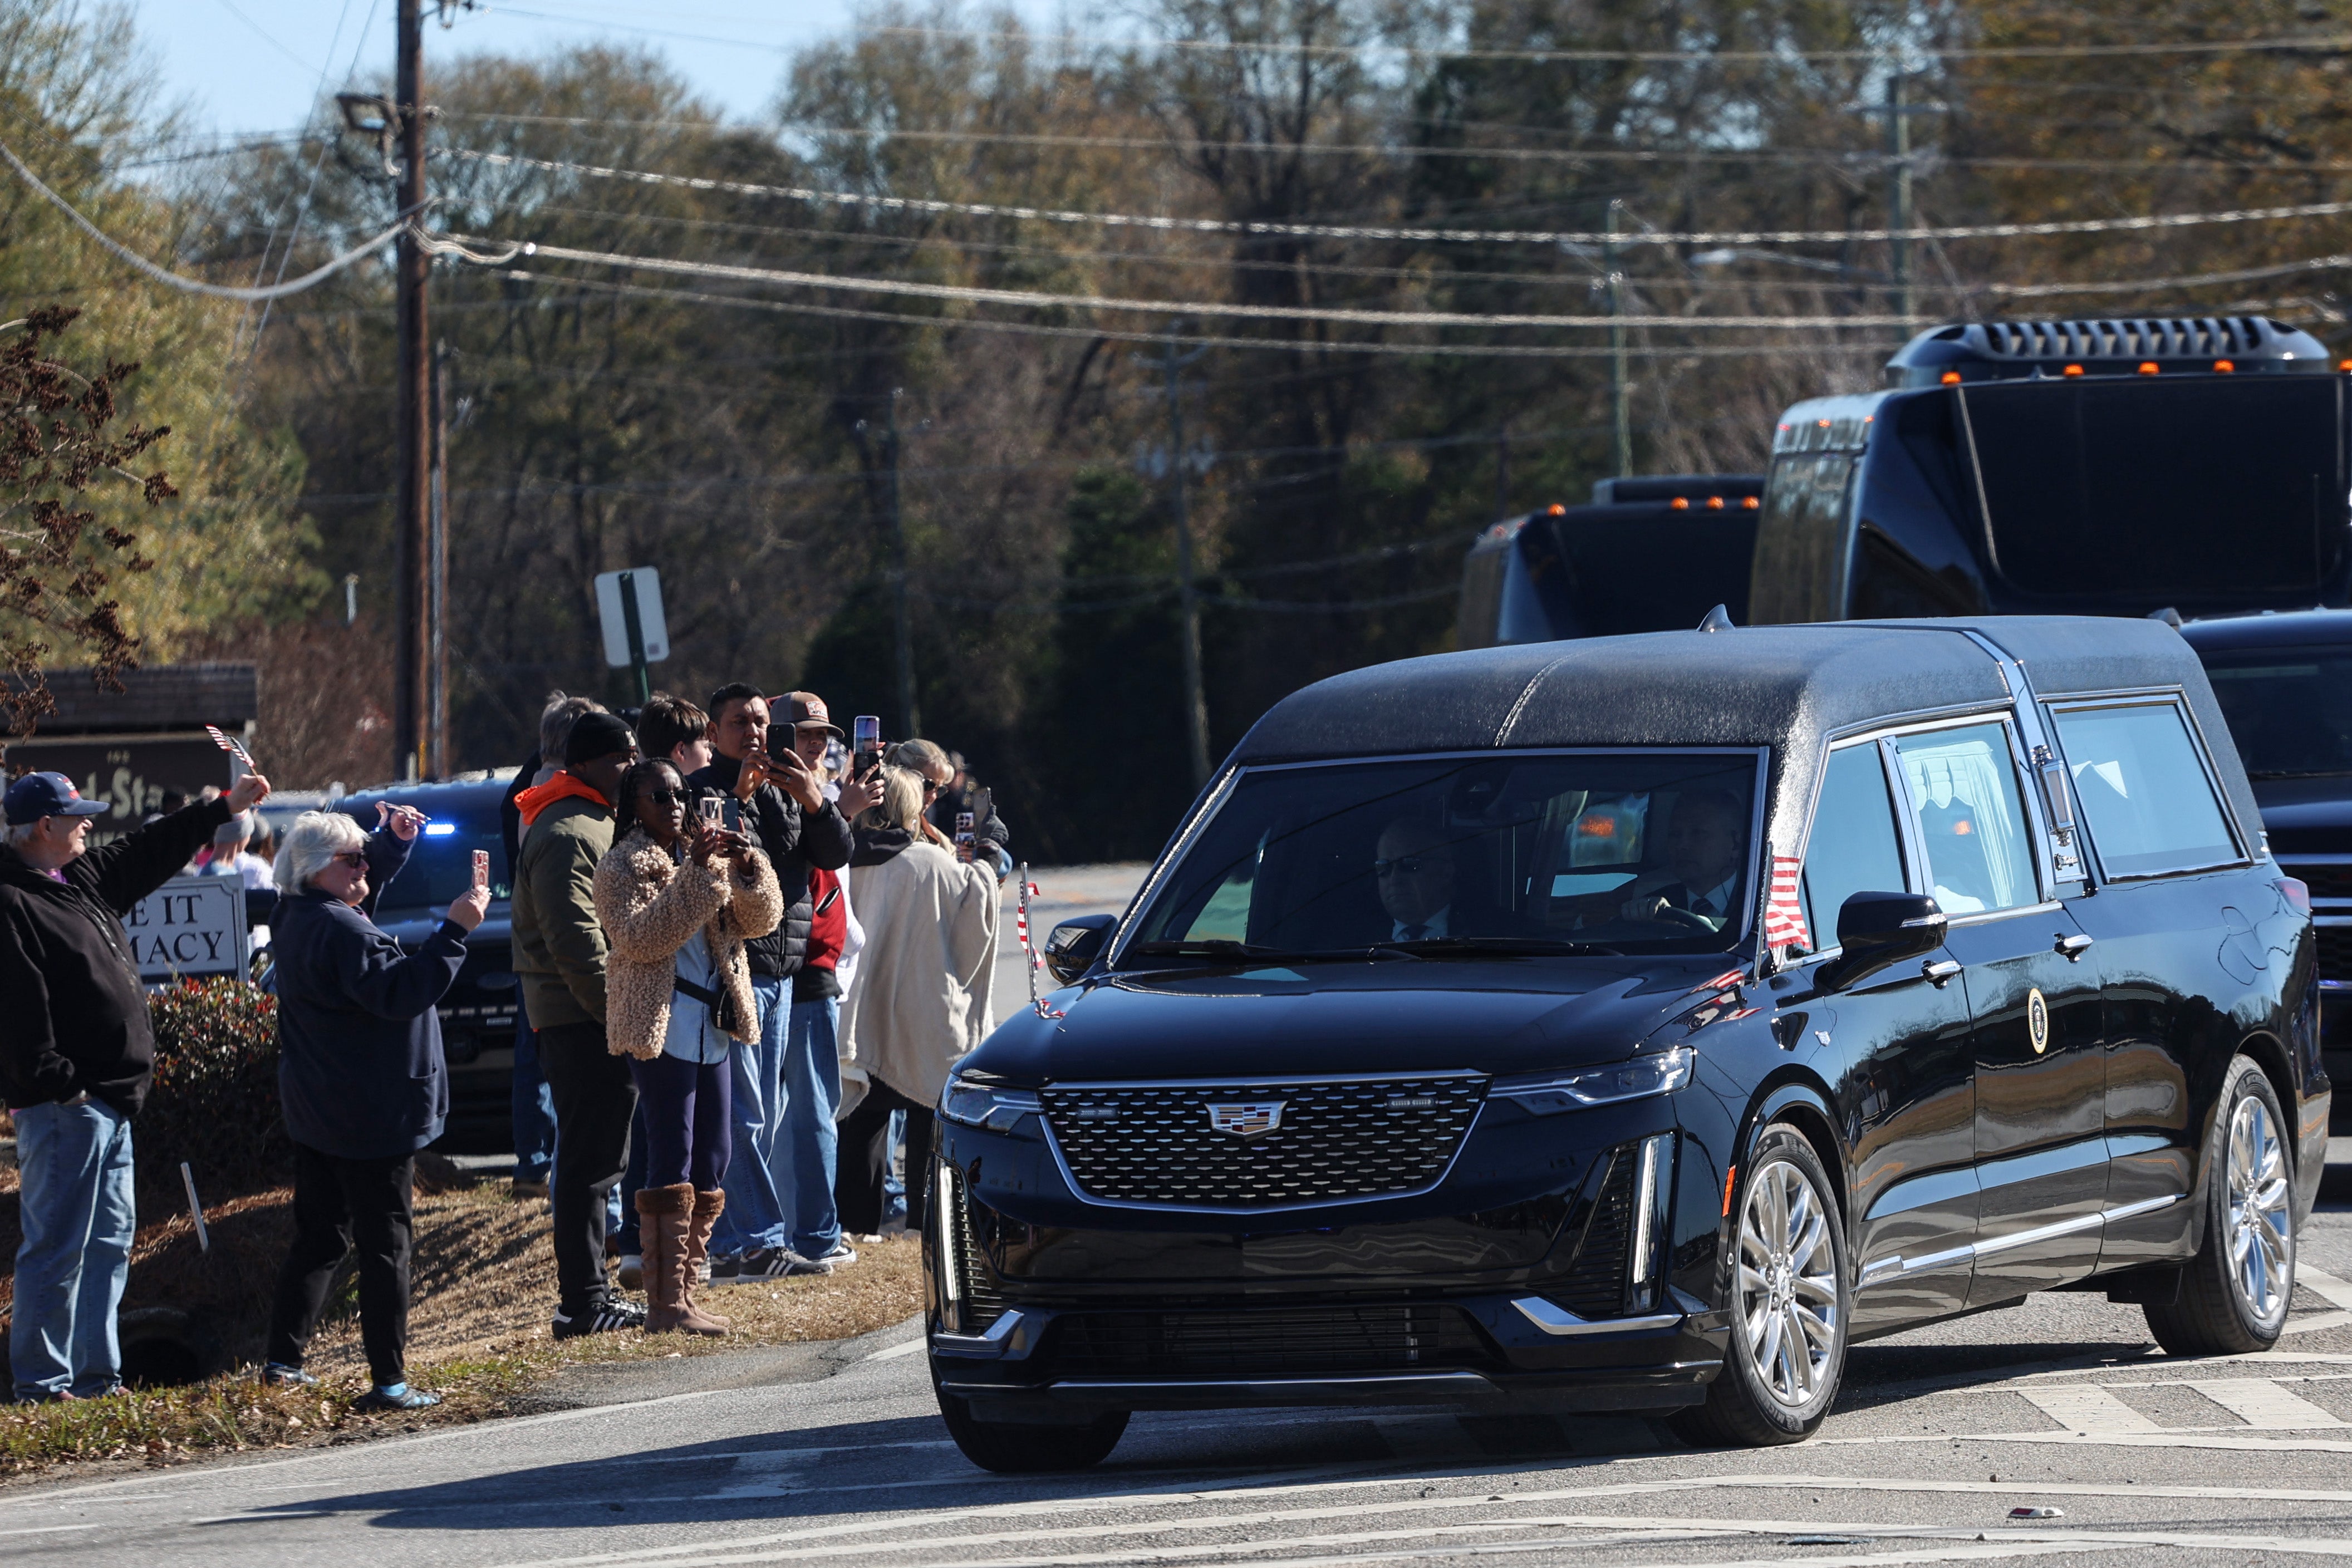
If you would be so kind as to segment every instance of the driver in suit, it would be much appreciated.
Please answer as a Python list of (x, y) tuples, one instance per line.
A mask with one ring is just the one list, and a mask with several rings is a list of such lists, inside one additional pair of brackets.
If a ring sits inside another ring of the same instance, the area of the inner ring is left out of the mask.
[(1695, 917), (1713, 930), (1722, 930), (1738, 907), (1747, 814), (1733, 795), (1718, 789), (1702, 788), (1683, 792), (1675, 803), (1666, 833), (1664, 881), (1655, 873), (1636, 883), (1620, 907), (1621, 917), (1630, 921), (1689, 923), (1685, 917)]
[(1448, 937), (1455, 876), (1455, 852), (1434, 822), (1420, 816), (1403, 815), (1390, 821), (1378, 838), (1372, 868), (1381, 906), (1391, 924), (1388, 941), (1408, 941)]

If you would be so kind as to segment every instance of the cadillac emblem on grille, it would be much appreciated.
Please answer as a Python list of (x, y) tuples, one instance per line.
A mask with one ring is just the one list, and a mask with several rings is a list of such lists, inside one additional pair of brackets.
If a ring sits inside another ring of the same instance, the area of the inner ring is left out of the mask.
[(1465, 1071), (1361, 1079), (1239, 1080), (1051, 1085), (1040, 1091), (1050, 1136), (1077, 1194), (1092, 1201), (1151, 1207), (1238, 1211), (1272, 1210), (1404, 1195), (1428, 1188), (1444, 1177), (1475, 1119), (1486, 1090), (1484, 1075)]
[(1213, 1103), (1207, 1105), (1211, 1125), (1216, 1131), (1245, 1138), (1275, 1131), (1280, 1124), (1284, 1101)]

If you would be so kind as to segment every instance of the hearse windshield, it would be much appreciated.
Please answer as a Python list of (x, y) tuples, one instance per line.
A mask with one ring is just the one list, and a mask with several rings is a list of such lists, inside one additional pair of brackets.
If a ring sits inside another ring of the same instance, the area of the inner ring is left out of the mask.
[(2270, 647), (2200, 651), (2211, 685), (2248, 773), (2256, 779), (2352, 773), (2352, 647), (2298, 648)]
[(1171, 961), (1358, 956), (1375, 949), (1430, 958), (1485, 953), (1728, 951), (1745, 934), (1754, 903), (1753, 821), (1760, 759), (1755, 751), (1511, 753), (1247, 768), (1163, 879), (1118, 958), (1121, 968), (1159, 967)]

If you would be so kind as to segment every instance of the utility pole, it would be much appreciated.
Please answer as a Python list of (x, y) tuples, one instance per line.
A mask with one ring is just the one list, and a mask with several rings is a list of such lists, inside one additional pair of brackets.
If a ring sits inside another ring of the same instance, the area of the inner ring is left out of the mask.
[(1619, 477), (1631, 476), (1633, 465), (1629, 407), (1628, 368), (1625, 332), (1622, 323), (1624, 290), (1619, 247), (1616, 242), (1623, 203), (1612, 197), (1606, 208), (1605, 231), (1610, 237), (1603, 248), (1608, 309), (1610, 317), (1612, 423), (1614, 474)]
[(446, 629), (449, 517), (447, 497), (448, 363), (450, 352), (446, 340), (435, 344), (431, 404), (431, 476), (427, 599), (427, 684), (426, 774), (436, 778), (446, 778), (451, 770), (449, 755)]
[(415, 233), (425, 195), (425, 128), (422, 66), (422, 0), (396, 0), (397, 64), (394, 110), (401, 157), (396, 204), (409, 224), (398, 239), (396, 256), (396, 427), (398, 446), (395, 518), (396, 635), (394, 740), (398, 765), (408, 777), (420, 777), (428, 765), (430, 653), (426, 624), (429, 602), (431, 455), (428, 437), (432, 371), (425, 314), (429, 259)]
[(1206, 784), (1210, 775), (1208, 727), (1202, 675), (1198, 592), (1195, 579), (1185, 470), (1189, 459), (1184, 438), (1180, 370), (1206, 352), (1204, 347), (1185, 357), (1177, 354), (1176, 323), (1171, 323), (1164, 363), (1170, 425), (1170, 470), (1172, 486), (1172, 512), (1178, 552), (1183, 690), (1189, 763), (1197, 788)]
[(1889, 72), (1885, 84), (1885, 112), (1890, 184), (1890, 268), (1894, 287), (1893, 299), (1896, 314), (1908, 318), (1912, 313), (1909, 232), (1912, 226), (1912, 171), (1908, 126), (1912, 107), (1906, 102), (1906, 74), (1897, 68)]
[(919, 735), (908, 601), (908, 551), (901, 508), (899, 476), (900, 443), (898, 420), (898, 407), (904, 389), (893, 389), (889, 398), (887, 442), (887, 501), (895, 553), (893, 581), (896, 675), (900, 738), (912, 738)]

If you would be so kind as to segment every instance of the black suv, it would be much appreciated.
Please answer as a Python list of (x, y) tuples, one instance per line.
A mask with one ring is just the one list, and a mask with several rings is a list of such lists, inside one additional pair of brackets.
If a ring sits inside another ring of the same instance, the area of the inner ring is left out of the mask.
[[(2322, 1041), (2328, 1075), (2352, 1071), (2352, 611), (2315, 610), (2190, 622), (2180, 630), (2202, 661), (2250, 778), (2275, 859), (2311, 889), (2317, 930)], [(2335, 1132), (2352, 1133), (2352, 1097), (2334, 1113)]]
[(466, 962), (438, 1009), (451, 1079), (451, 1110), (440, 1148), (493, 1154), (512, 1148), (511, 1074), (520, 996), (511, 960), (510, 921), (511, 876), (501, 842), (499, 809), (510, 772), (466, 776), (451, 781), (383, 787), (345, 796), (332, 806), (373, 831), (378, 824), (377, 801), (414, 806), (429, 819), (402, 870), (378, 895), (374, 923), (412, 951), (436, 928), (450, 903), (471, 883), (473, 852), (489, 852), (493, 896), (485, 919), (468, 938)]
[(2326, 1114), (2308, 894), (2262, 847), (2257, 805), (2199, 662), (2169, 628), (2147, 621), (2018, 617), (1670, 632), (1449, 654), (1353, 672), (1293, 694), (1252, 728), (1160, 858), (1129, 912), (1057, 926), (1048, 947), (1065, 986), (965, 1057), (943, 1094), (928, 1232), (929, 1366), (950, 1435), (978, 1464), (1003, 1470), (1087, 1465), (1110, 1451), (1133, 1409), (1412, 1401), (1669, 1411), (1706, 1442), (1791, 1442), (1822, 1420), (1853, 1342), (2063, 1287), (2144, 1304), (2156, 1337), (2176, 1353), (2254, 1352), (2273, 1343), (2287, 1315), (2296, 1239), (2324, 1166)]

